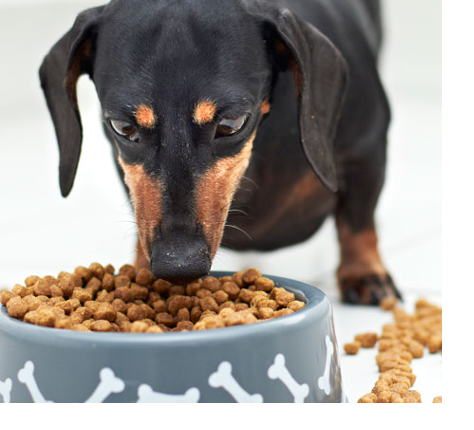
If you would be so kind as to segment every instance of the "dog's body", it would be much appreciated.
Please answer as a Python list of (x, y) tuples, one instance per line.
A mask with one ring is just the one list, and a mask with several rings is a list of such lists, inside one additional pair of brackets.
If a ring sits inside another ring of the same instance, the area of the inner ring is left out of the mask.
[[(271, 115), (261, 124), (256, 138), (253, 157), (246, 175), (252, 181), (246, 182), (238, 193), (234, 206), (245, 211), (248, 215), (230, 213), (229, 224), (237, 226), (249, 234), (251, 240), (239, 231), (228, 229), (222, 243), (237, 249), (270, 250), (298, 243), (310, 237), (329, 215), (339, 213), (356, 232), (371, 225), (376, 200), (384, 179), (386, 138), (390, 115), (387, 101), (377, 73), (377, 60), (380, 41), (380, 26), (376, 10), (377, 2), (364, 0), (288, 0), (275, 2), (291, 9), (317, 28), (334, 43), (348, 64), (349, 82), (334, 145), (339, 194), (335, 194), (325, 187), (314, 174), (299, 143), (299, 130), (297, 126), (297, 105), (291, 73), (282, 74), (273, 93)], [(355, 200), (347, 210), (343, 208), (343, 197), (351, 186), (365, 178), (369, 183), (348, 197)], [(349, 170), (352, 164), (358, 164), (354, 171)]]
[(235, 0), (223, 2), (217, 0), (129, 1), (116, 0), (107, 6), (86, 11), (46, 58), (41, 71), (42, 83), (57, 131), (61, 153), (61, 186), (64, 196), (71, 190), (80, 150), (81, 129), (75, 96), (75, 83), (79, 75), (86, 72), (93, 78), (103, 107), (105, 131), (113, 145), (117, 163), (134, 205), (139, 231), (137, 265), (150, 266), (155, 275), (176, 280), (206, 275), (219, 244), (237, 249), (271, 250), (303, 241), (313, 235), (328, 215), (335, 214), (341, 245), (341, 263), (338, 276), (345, 302), (377, 304), (384, 296), (398, 294), (379, 257), (373, 216), (384, 178), (389, 107), (377, 73), (377, 61), (381, 35), (378, 0)]

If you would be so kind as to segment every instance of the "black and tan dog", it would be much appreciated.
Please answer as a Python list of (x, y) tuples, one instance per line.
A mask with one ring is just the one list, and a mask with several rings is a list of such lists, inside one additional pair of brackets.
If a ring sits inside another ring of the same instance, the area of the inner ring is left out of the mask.
[(79, 15), (72, 29), (51, 49), (40, 70), (41, 81), (56, 130), (60, 152), (60, 186), (65, 197), (72, 189), (81, 150), (82, 131), (76, 96), (76, 81), (82, 73), (93, 78), (101, 104), (105, 131), (113, 146), (119, 171), (129, 191), (138, 224), (137, 266), (149, 266), (157, 277), (181, 282), (208, 274), (220, 243), (238, 250), (271, 250), (304, 241), (314, 234), (328, 215), (335, 214), (341, 247), (341, 261), (337, 275), (344, 302), (375, 304), (388, 295), (399, 295), (379, 256), (373, 215), (384, 180), (389, 107), (376, 69), (381, 36), (378, 0), (113, 0), (106, 6), (89, 9)]

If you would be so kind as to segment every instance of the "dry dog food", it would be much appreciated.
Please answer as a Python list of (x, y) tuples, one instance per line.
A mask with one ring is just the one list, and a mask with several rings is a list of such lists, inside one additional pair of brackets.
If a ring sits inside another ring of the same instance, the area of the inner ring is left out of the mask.
[(253, 323), (292, 314), (306, 306), (303, 302), (296, 300), (294, 294), (276, 286), (273, 281), (265, 277), (255, 268), (218, 279), (211, 276), (196, 281), (184, 286), (173, 285), (166, 281), (154, 278), (148, 269), (137, 270), (131, 265), (122, 266), (116, 276), (114, 266), (109, 265), (104, 267), (96, 262), (87, 267), (77, 267), (73, 273), (61, 272), (57, 277), (47, 276), (43, 278), (32, 276), (26, 278), (25, 285), (15, 285), (11, 291), (1, 290), (0, 303), (5, 306), (10, 316), (35, 325), (80, 331), (111, 332), (156, 333), (176, 331), (204, 330)]
[[(421, 403), (421, 396), (416, 390), (410, 390), (417, 378), (410, 365), (412, 360), (423, 357), (426, 346), (430, 353), (442, 352), (442, 309), (422, 299), (418, 300), (414, 314), (410, 315), (402, 309), (396, 306), (396, 302), (391, 299), (382, 301), (381, 305), (382, 309), (391, 310), (394, 317), (394, 323), (383, 326), (382, 334), (379, 338), (376, 333), (368, 333), (357, 335), (354, 342), (343, 345), (347, 354), (357, 354), (359, 345), (373, 347), (378, 342), (378, 352), (376, 360), (380, 373), (379, 378), (371, 392), (361, 397), (357, 402), (362, 403)], [(441, 397), (437, 397), (432, 401), (436, 403), (442, 401)]]

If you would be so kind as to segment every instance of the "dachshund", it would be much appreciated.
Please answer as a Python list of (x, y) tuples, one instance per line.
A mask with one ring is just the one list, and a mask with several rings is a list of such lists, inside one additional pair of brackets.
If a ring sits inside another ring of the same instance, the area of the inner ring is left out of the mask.
[(377, 69), (382, 33), (379, 1), (371, 0), (112, 0), (109, 4), (80, 12), (72, 28), (53, 46), (40, 67), (40, 81), (55, 128), (60, 150), (59, 178), (62, 195), (66, 198), (73, 185), (81, 150), (82, 130), (76, 90), (77, 79), (85, 73), (93, 80), (101, 105), (103, 127), (112, 147), (119, 174), (129, 194), (138, 226), (137, 267), (149, 267), (154, 275), (178, 284), (209, 274), (214, 256), (221, 245), (238, 250), (270, 251), (310, 239), (328, 216), (335, 215), (340, 245), (340, 263), (337, 276), (343, 302), (376, 305), (386, 296), (401, 297), (379, 255), (374, 213), (384, 181), (390, 109)]

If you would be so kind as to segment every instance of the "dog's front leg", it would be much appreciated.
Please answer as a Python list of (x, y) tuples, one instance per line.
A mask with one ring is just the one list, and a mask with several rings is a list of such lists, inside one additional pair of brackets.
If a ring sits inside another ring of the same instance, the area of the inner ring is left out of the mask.
[(385, 297), (390, 296), (401, 297), (383, 263), (378, 248), (378, 238), (375, 227), (374, 214), (379, 195), (384, 181), (385, 167), (385, 150), (380, 149), (381, 153), (377, 158), (373, 153), (368, 161), (350, 163), (345, 165), (338, 204), (336, 220), (340, 246), (340, 263), (337, 274), (338, 282), (343, 301), (347, 303), (376, 305)]

